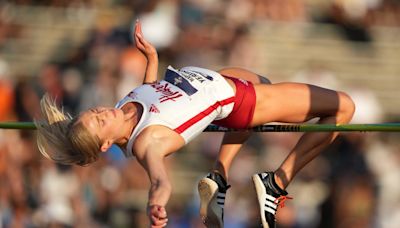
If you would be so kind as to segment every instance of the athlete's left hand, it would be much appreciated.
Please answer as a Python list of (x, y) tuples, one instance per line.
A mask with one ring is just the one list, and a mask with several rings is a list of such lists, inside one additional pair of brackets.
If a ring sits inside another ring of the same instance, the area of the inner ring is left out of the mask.
[(134, 36), (135, 40), (136, 46), (147, 58), (152, 57), (152, 55), (157, 55), (157, 52), (155, 47), (144, 38), (141, 27), (141, 24), (139, 20), (137, 20), (135, 26)]

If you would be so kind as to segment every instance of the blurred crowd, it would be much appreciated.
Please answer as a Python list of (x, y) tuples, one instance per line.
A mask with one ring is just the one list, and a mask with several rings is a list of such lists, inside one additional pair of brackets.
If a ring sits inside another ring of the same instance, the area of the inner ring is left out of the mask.
[[(95, 1), (87, 0), (16, 0), (14, 4), (34, 6), (69, 7), (125, 7), (132, 10), (132, 21), (140, 18), (146, 38), (158, 48), (160, 61), (160, 79), (167, 64), (177, 67), (192, 65), (205, 67), (238, 65), (246, 67), (252, 53), (257, 51), (247, 40), (249, 26), (256, 21), (310, 22), (335, 24), (346, 40), (374, 42), (368, 32), (371, 26), (400, 26), (400, 2), (395, 0), (335, 0), (329, 1), (293, 0), (215, 0), (205, 1), (183, 0), (134, 0)], [(118, 148), (114, 147), (97, 162), (89, 167), (67, 166), (56, 164), (43, 158), (36, 147), (35, 131), (0, 130), (0, 227), (147, 227), (145, 209), (149, 184), (146, 174), (134, 159), (125, 159)], [(399, 133), (344, 133), (325, 152), (302, 171), (288, 189), (294, 200), (278, 211), (278, 228), (303, 228), (318, 227), (323, 228), (400, 227), (400, 147), (398, 143)], [(107, 23), (97, 24), (84, 44), (62, 61), (50, 61), (42, 66), (34, 75), (11, 75), (7, 62), (0, 59), (0, 121), (32, 121), (40, 116), (39, 99), (45, 93), (49, 93), (73, 116), (87, 108), (95, 106), (114, 106), (116, 102), (141, 82), (145, 71), (146, 59), (132, 44), (130, 32), (132, 24), (114, 27)], [(260, 227), (259, 211), (254, 190), (251, 186), (251, 174), (264, 170), (275, 170), (299, 137), (300, 133), (263, 133), (253, 135), (236, 159), (230, 174), (232, 187), (227, 197), (225, 223), (228, 228), (241, 228)], [(199, 202), (196, 192), (196, 181), (209, 171), (215, 158), (222, 135), (218, 133), (205, 133), (180, 152), (167, 160), (173, 185), (173, 194), (167, 209), (169, 216), (169, 228), (203, 227), (198, 215)], [(355, 99), (358, 110), (354, 122), (381, 122), (386, 120), (373, 94), (353, 87), (349, 92)], [(292, 76), (294, 80), (340, 89), (333, 72), (317, 64), (312, 63), (303, 70)], [(19, 36), (20, 29), (7, 21), (0, 19), (0, 47), (4, 38)], [(7, 12), (4, 6), (1, 15)]]

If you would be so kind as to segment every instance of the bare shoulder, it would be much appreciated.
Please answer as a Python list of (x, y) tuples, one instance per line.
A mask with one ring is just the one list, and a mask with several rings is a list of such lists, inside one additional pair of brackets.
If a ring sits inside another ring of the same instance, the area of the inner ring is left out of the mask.
[(151, 151), (157, 151), (157, 153), (161, 153), (166, 156), (174, 152), (182, 147), (185, 143), (183, 138), (177, 133), (171, 129), (167, 127), (160, 125), (154, 125), (146, 128), (138, 135), (133, 145), (133, 149), (137, 158), (142, 157), (146, 152)]

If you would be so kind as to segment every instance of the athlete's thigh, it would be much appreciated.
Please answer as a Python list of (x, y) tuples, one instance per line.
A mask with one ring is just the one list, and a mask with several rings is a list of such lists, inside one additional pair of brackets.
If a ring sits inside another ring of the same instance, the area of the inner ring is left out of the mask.
[(230, 77), (244, 79), (244, 80), (252, 82), (254, 84), (271, 84), (271, 82), (265, 77), (259, 75), (255, 73), (245, 69), (241, 68), (233, 67), (228, 67), (230, 68), (225, 68), (218, 71), (221, 75), (228, 76)]
[(323, 88), (307, 84), (297, 83), (277, 83), (279, 84), (267, 85), (256, 85), (255, 87), (257, 99), (255, 111), (252, 124), (254, 126), (270, 122), (282, 122), (295, 123), (307, 121), (315, 117), (321, 117), (335, 115), (340, 109), (340, 100), (344, 99), (344, 93), (339, 92)]
[[(231, 67), (229, 68), (225, 68), (218, 71), (221, 75), (247, 80), (251, 82), (255, 85), (260, 84), (271, 84), (271, 82), (265, 77), (259, 75), (253, 72), (246, 70), (242, 68)], [(244, 143), (250, 136), (252, 134), (249, 132), (225, 132), (224, 136), (220, 150), (221, 153), (227, 151), (233, 153), (241, 147), (235, 146), (233, 147), (228, 145), (236, 145)]]

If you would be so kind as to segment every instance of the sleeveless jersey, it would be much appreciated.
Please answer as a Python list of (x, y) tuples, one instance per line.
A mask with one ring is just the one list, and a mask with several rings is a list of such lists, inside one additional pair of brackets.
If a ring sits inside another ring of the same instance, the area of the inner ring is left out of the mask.
[(158, 82), (150, 84), (144, 84), (134, 89), (130, 93), (117, 103), (116, 107), (119, 108), (130, 102), (136, 102), (142, 105), (143, 109), (143, 113), (138, 123), (135, 127), (130, 137), (124, 152), (126, 156), (131, 157), (133, 142), (143, 129), (152, 125), (160, 125), (168, 127), (181, 135), (186, 143), (190, 141), (204, 130), (212, 121), (222, 119), (228, 116), (231, 112), (233, 108), (235, 95), (233, 89), (221, 75), (214, 71), (197, 67), (185, 67), (179, 70), (173, 68), (169, 66), (165, 74), (165, 78)]

